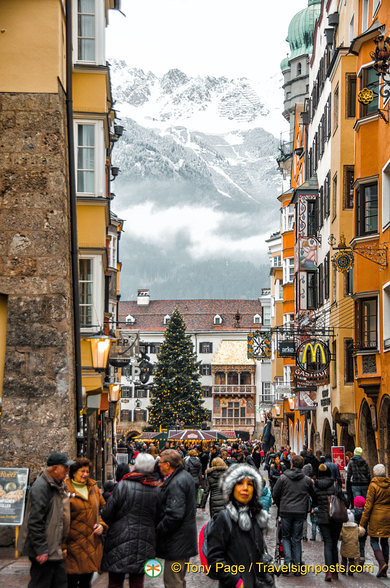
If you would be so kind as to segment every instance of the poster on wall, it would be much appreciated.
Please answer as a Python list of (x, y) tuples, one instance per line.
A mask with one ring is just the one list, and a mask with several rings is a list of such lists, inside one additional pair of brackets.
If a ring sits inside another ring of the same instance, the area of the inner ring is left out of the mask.
[(299, 244), (299, 269), (302, 270), (308, 271), (317, 269), (317, 240), (313, 238), (301, 238)]
[(24, 508), (29, 472), (28, 468), (0, 468), (0, 525), (15, 526), (21, 526), (23, 521), (24, 513)]
[(346, 463), (345, 458), (345, 447), (343, 446), (332, 446), (331, 449), (331, 454), (333, 463), (336, 463), (339, 469), (339, 470), (343, 471), (345, 467)]

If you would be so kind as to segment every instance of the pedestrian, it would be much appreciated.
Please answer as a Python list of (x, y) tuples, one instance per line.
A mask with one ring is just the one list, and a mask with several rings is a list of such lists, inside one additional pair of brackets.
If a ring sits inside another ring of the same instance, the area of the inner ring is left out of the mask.
[[(310, 514), (310, 518), (312, 530), (312, 535), (310, 539), (310, 541), (316, 541), (316, 537), (318, 528), (318, 507), (314, 507), (312, 506), (311, 510)], [(312, 505), (312, 499), (310, 499), (311, 505)]]
[(376, 464), (373, 469), (374, 476), (372, 479), (368, 489), (363, 514), (360, 521), (360, 527), (364, 528), (368, 525), (368, 534), (370, 537), (370, 543), (379, 566), (377, 577), (386, 577), (389, 561), (390, 514), (390, 477), (386, 477), (385, 465), (381, 464)]
[(360, 553), (359, 544), (359, 537), (358, 526), (354, 519), (354, 515), (352, 511), (348, 511), (349, 519), (348, 521), (343, 523), (340, 535), (341, 546), (340, 547), (340, 553), (342, 560), (342, 564), (343, 568), (341, 573), (345, 574), (347, 571), (349, 576), (353, 576), (353, 571), (352, 566), (354, 566), (356, 561), (359, 557)]
[(339, 485), (335, 482), (331, 476), (331, 472), (325, 463), (319, 465), (318, 476), (314, 483), (314, 490), (313, 505), (318, 507), (318, 522), (324, 544), (324, 554), (325, 564), (328, 568), (325, 575), (325, 581), (331, 581), (338, 578), (337, 568), (335, 567), (338, 563), (338, 550), (337, 545), (342, 527), (342, 523), (333, 521), (329, 516), (329, 496), (335, 495), (345, 503), (344, 495)]
[[(219, 588), (231, 588), (235, 587), (252, 588), (263, 586), (261, 572), (258, 565), (253, 565), (253, 562), (262, 562), (264, 553), (263, 529), (267, 527), (269, 515), (263, 510), (259, 500), (263, 487), (263, 481), (257, 470), (245, 463), (230, 466), (224, 474), (221, 481), (225, 507), (215, 518), (207, 537), (208, 545), (208, 563), (210, 567), (209, 577), (219, 580)], [(241, 572), (236, 568), (242, 565)]]
[[(160, 469), (165, 479), (161, 487), (162, 495), (162, 501), (160, 511), (160, 519), (157, 526), (157, 556), (165, 559), (164, 572), (164, 582), (165, 588), (185, 587), (186, 562), (197, 553), (196, 505), (195, 496), (195, 483), (193, 478), (184, 468), (180, 454), (174, 450), (166, 450), (161, 453), (160, 462)], [(180, 571), (176, 572), (172, 569), (173, 562), (181, 566)]]
[(273, 462), (270, 467), (269, 474), (269, 480), (271, 488), (271, 492), (272, 492), (275, 485), (280, 476), (283, 474), (286, 469), (285, 465), (281, 463), (280, 456), (276, 455), (273, 460)]
[(199, 487), (202, 475), (202, 465), (200, 460), (198, 456), (198, 453), (196, 449), (191, 449), (188, 454), (184, 459), (184, 463), (186, 471), (190, 473), (194, 480), (195, 484), (195, 490), (197, 491)]
[(209, 505), (210, 519), (225, 507), (221, 488), (220, 487), (220, 483), (221, 477), (227, 469), (227, 465), (222, 458), (218, 457), (213, 459), (211, 466), (206, 472), (205, 490), (202, 498), (201, 507), (204, 511), (209, 496), (210, 496)]
[(259, 501), (262, 506), (264, 510), (264, 511), (269, 512), (270, 508), (272, 504), (272, 494), (270, 488), (267, 487), (265, 478), (263, 476), (262, 478), (263, 484), (263, 488)]
[(342, 486), (342, 482), (339, 468), (337, 464), (333, 462), (330, 454), (326, 454), (324, 463), (328, 468), (331, 471), (331, 475), (334, 480), (338, 483), (341, 488)]
[(371, 476), (368, 464), (363, 458), (362, 455), (363, 451), (361, 447), (356, 447), (353, 456), (350, 460), (348, 465), (347, 472), (346, 486), (350, 504), (353, 504), (353, 499), (357, 496), (362, 496), (366, 498), (368, 487), (371, 480)]
[(73, 461), (69, 460), (64, 453), (56, 451), (50, 454), (47, 460), (46, 467), (36, 480), (31, 487), (26, 508), (25, 524), (22, 528), (21, 541), (22, 546), (26, 534), (25, 550), (29, 557), (31, 563), (29, 588), (67, 588), (67, 577), (62, 547), (69, 531), (70, 521), (70, 506), (64, 483), (65, 478)]
[[(308, 478), (312, 479), (313, 470), (311, 465), (308, 461), (308, 463), (304, 463), (302, 470), (305, 476), (310, 477)], [(308, 542), (308, 535), (307, 531), (308, 525), (308, 515), (305, 516), (303, 527), (303, 536), (302, 538), (304, 542)], [(312, 502), (311, 497), (309, 497), (308, 506), (308, 513), (310, 513), (312, 509)], [(302, 452), (301, 451), (301, 456), (304, 457), (302, 456)], [(306, 451), (306, 455), (307, 457), (307, 453)], [(305, 462), (305, 457), (304, 460)]]
[[(365, 504), (365, 498), (360, 496), (354, 497), (354, 507), (353, 511), (354, 515), (354, 520), (359, 527)], [(360, 558), (359, 563), (364, 565), (365, 557), (365, 547), (366, 539), (368, 535), (367, 531), (365, 531), (364, 535), (360, 536), (359, 535)]]
[(90, 588), (93, 573), (99, 571), (103, 552), (102, 536), (103, 530), (107, 527), (99, 515), (100, 509), (104, 507), (105, 502), (94, 480), (89, 477), (91, 462), (86, 458), (77, 458), (74, 464), (70, 466), (69, 475), (65, 482), (70, 502), (70, 510), (71, 516), (69, 533), (65, 542), (66, 550), (65, 564), (68, 577), (68, 588)]
[[(304, 463), (302, 456), (294, 456), (292, 459), (292, 469), (285, 471), (278, 479), (273, 489), (273, 498), (278, 508), (278, 511), (281, 517), (284, 555), (284, 563), (287, 565), (294, 564), (298, 567), (294, 572), (295, 575), (300, 575), (300, 566), (302, 562), (302, 542), (303, 524), (308, 512), (308, 501), (310, 496), (314, 496), (314, 489), (312, 480), (303, 474), (302, 470)], [(290, 569), (284, 574), (288, 575)]]
[(130, 472), (130, 468), (128, 464), (124, 464), (122, 463), (117, 466), (115, 474), (116, 483), (119, 483), (123, 477), (124, 476)]
[(113, 490), (115, 486), (115, 482), (112, 480), (107, 480), (103, 485), (103, 498), (106, 503)]
[(135, 469), (130, 473), (126, 474), (116, 486), (102, 512), (102, 518), (109, 526), (104, 544), (102, 564), (102, 570), (109, 572), (109, 579), (108, 588), (122, 588), (125, 580), (125, 575), (129, 574), (129, 588), (143, 588), (145, 563), (156, 556), (156, 527), (160, 504), (160, 492), (159, 483), (153, 475), (154, 465), (154, 458), (149, 453), (139, 453), (135, 461)]

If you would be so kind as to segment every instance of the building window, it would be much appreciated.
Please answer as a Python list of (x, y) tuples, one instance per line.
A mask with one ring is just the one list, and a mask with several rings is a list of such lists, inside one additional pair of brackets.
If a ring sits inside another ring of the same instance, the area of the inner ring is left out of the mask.
[(163, 319), (163, 323), (164, 325), (168, 325), (168, 324), (170, 320), (170, 315), (166, 314), (168, 315), (165, 315)]
[(356, 74), (348, 73), (346, 76), (346, 118), (356, 118), (356, 97), (357, 79)]
[(297, 65), (297, 76), (303, 75), (302, 74), (302, 65), (303, 64), (299, 63)]
[(79, 292), (80, 300), (80, 319), (81, 327), (87, 327), (93, 325), (93, 259), (79, 259), (79, 282), (80, 294)]
[(330, 257), (328, 252), (324, 260), (324, 296), (326, 300), (329, 299), (330, 283)]
[(238, 373), (236, 372), (228, 372), (227, 377), (227, 384), (230, 385), (237, 385), (239, 384)]
[(376, 348), (378, 340), (377, 333), (377, 298), (368, 298), (364, 299), (360, 299), (356, 301), (356, 316), (357, 320), (356, 324), (357, 328), (357, 339), (362, 349), (369, 349)]
[(263, 382), (262, 385), (262, 402), (268, 403), (273, 401), (272, 396), (271, 382)]
[(339, 87), (338, 84), (334, 92), (333, 103), (333, 132), (335, 132), (338, 127), (339, 109)]
[(356, 234), (359, 236), (370, 234), (377, 233), (378, 229), (378, 186), (377, 182), (359, 185), (356, 191), (356, 205), (357, 209), (356, 220)]
[(382, 226), (383, 230), (387, 229), (390, 224), (390, 159), (383, 169), (382, 176)]
[(95, 4), (95, 0), (78, 0), (77, 23), (77, 57), (78, 61), (95, 62), (95, 49), (96, 27)]
[(283, 300), (283, 285), (281, 280), (276, 280), (275, 283), (275, 300), (278, 301)]
[(221, 325), (223, 321), (221, 316), (217, 314), (217, 315), (214, 316), (214, 325)]
[(77, 192), (82, 193), (95, 193), (95, 126), (92, 124), (77, 124)]
[(337, 385), (337, 350), (336, 341), (332, 341), (332, 348), (333, 368), (333, 387), (334, 389)]
[(307, 274), (307, 309), (315, 309), (317, 306), (317, 273), (313, 271), (309, 271)]
[(375, 17), (376, 13), (378, 10), (381, 3), (381, 0), (373, 0), (373, 18)]
[(383, 332), (384, 348), (389, 350), (390, 346), (390, 321), (388, 318), (390, 315), (390, 281), (383, 287), (383, 317), (387, 317), (387, 319), (388, 320), (383, 320)]
[(366, 87), (374, 91), (374, 99), (367, 105), (363, 104), (359, 104), (360, 111), (359, 114), (360, 117), (364, 117), (377, 112), (379, 104), (379, 92), (375, 92), (378, 88), (378, 76), (374, 68), (370, 67), (366, 67), (362, 69), (360, 77), (360, 89), (366, 88)]
[(126, 324), (133, 324), (137, 321), (136, 320), (133, 316), (129, 314), (129, 315), (126, 316), (125, 321)]
[(369, 7), (369, 0), (363, 0), (362, 3), (362, 32), (366, 31), (368, 28)]
[(213, 344), (210, 342), (202, 342), (200, 343), (199, 344), (199, 353), (212, 353), (213, 348)]
[(256, 324), (261, 324), (261, 316), (259, 314), (255, 314), (257, 315), (254, 315), (253, 319), (253, 323)]
[(351, 269), (347, 272), (344, 272), (344, 296), (348, 296), (353, 294), (353, 268), (349, 268)]
[(292, 283), (293, 283), (294, 279), (294, 258), (287, 258), (283, 260), (283, 284)]
[(222, 385), (222, 386), (226, 384), (226, 377), (225, 372), (220, 372), (220, 371), (215, 373), (215, 385)]
[(203, 398), (211, 398), (212, 396), (212, 387), (210, 386), (202, 386), (201, 390)]
[(354, 165), (345, 165), (344, 168), (344, 173), (343, 196), (343, 209), (353, 209), (354, 203)]
[(251, 380), (251, 376), (250, 372), (241, 372), (240, 377), (240, 385), (250, 386), (252, 382)]
[(289, 231), (293, 230), (294, 227), (295, 211), (293, 204), (292, 206), (287, 206), (282, 209), (282, 220), (283, 232)]
[(272, 257), (272, 267), (281, 267), (281, 255), (277, 255)]
[(117, 238), (111, 235), (110, 237), (109, 235), (109, 248), (108, 254), (109, 252), (108, 258), (109, 266), (113, 268), (117, 268)]
[(204, 376), (210, 376), (211, 374), (211, 365), (209, 364), (201, 364), (199, 370), (200, 370), (200, 374)]
[(264, 306), (263, 308), (262, 306), (263, 318), (263, 325), (266, 326), (270, 326), (271, 324), (271, 307), (269, 306)]
[(337, 177), (337, 173), (333, 176), (332, 185), (332, 220), (334, 220), (336, 216), (337, 212), (337, 190), (338, 186)]
[(324, 300), (324, 267), (322, 262), (318, 267), (318, 285), (317, 289), (318, 293), (318, 307), (322, 307)]
[(160, 353), (162, 343), (153, 343), (153, 342), (149, 344), (149, 353), (152, 354), (156, 354)]
[(353, 343), (353, 339), (344, 339), (344, 343), (345, 373), (345, 383), (352, 383), (354, 380), (354, 358), (353, 351), (354, 353)]
[(307, 236), (315, 236), (317, 232), (317, 213), (316, 209), (317, 203), (315, 200), (310, 200), (306, 202), (307, 206)]

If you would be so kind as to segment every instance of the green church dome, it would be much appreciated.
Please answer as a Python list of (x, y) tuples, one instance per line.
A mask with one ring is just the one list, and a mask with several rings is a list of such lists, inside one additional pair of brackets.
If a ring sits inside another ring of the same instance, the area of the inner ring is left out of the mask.
[(290, 59), (287, 55), (281, 62), (280, 66), (283, 73), (288, 70), (290, 69), (290, 62), (289, 64)]
[(287, 40), (290, 46), (290, 55), (289, 60), (296, 58), (302, 55), (311, 55), (313, 50), (313, 42), (315, 25), (316, 21), (320, 14), (321, 6), (321, 0), (308, 0), (308, 7), (297, 13), (292, 19), (289, 26)]

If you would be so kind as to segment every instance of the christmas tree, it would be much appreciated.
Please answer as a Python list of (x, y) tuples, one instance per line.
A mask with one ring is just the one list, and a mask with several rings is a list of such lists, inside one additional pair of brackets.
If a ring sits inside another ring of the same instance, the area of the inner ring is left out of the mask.
[(186, 326), (180, 313), (176, 308), (170, 319), (165, 334), (165, 338), (159, 353), (154, 378), (151, 401), (149, 408), (149, 422), (156, 430), (160, 425), (164, 427), (175, 426), (176, 422), (182, 426), (199, 428), (202, 421), (208, 420), (208, 411), (202, 407), (202, 402), (199, 366), (190, 336), (186, 334)]

